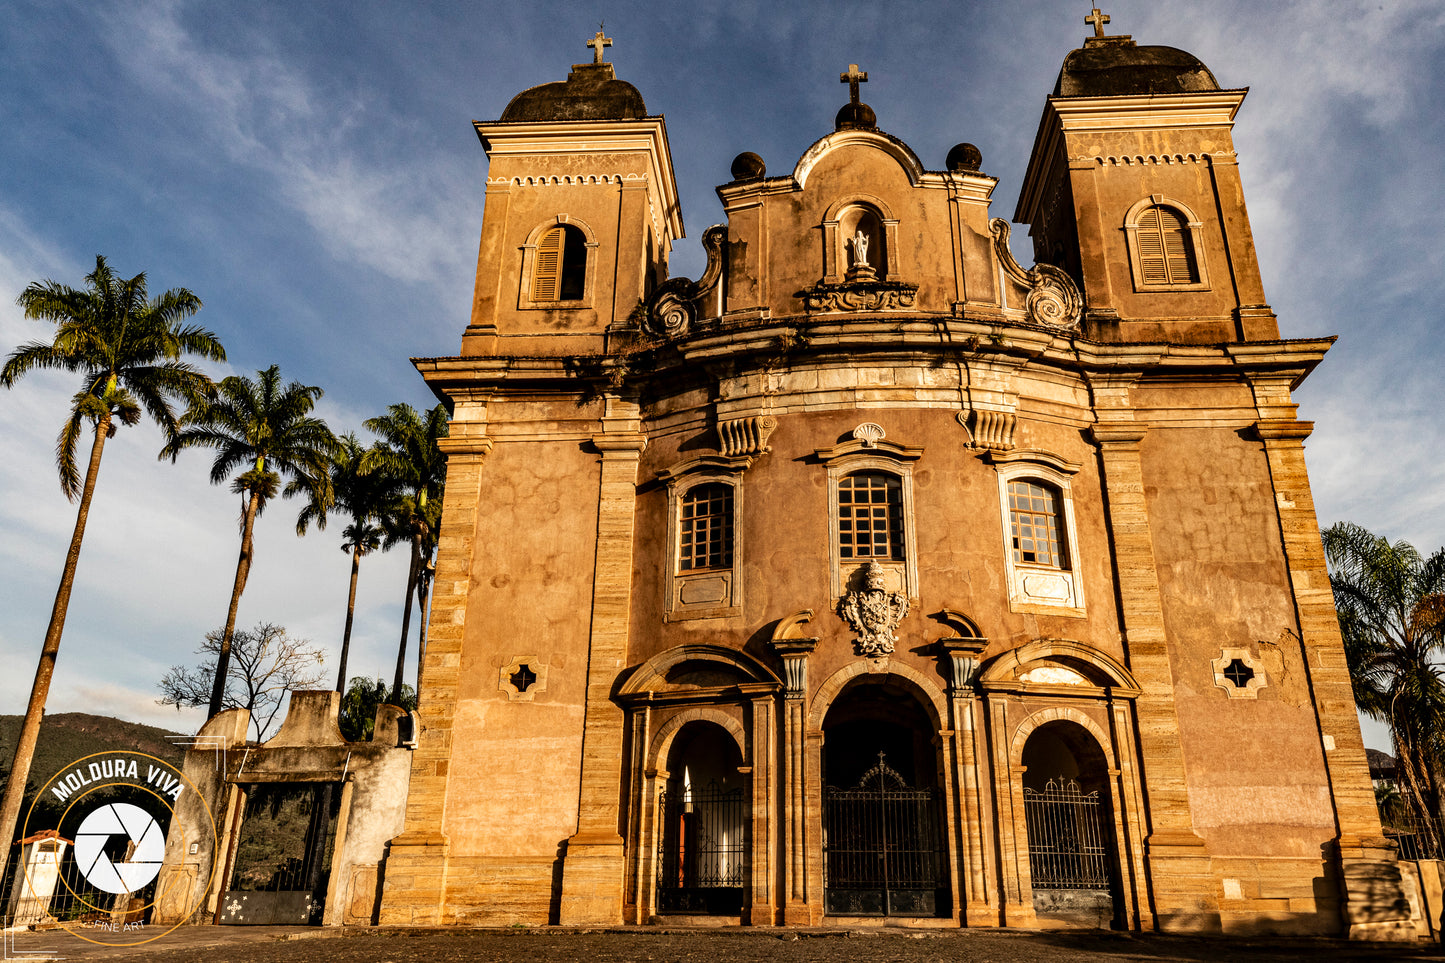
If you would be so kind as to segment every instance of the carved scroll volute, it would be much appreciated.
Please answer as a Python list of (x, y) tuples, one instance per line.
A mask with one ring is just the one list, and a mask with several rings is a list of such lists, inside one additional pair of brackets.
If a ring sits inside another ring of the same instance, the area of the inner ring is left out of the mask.
[(1025, 300), (1025, 309), (1030, 321), (1043, 326), (1067, 330), (1077, 329), (1081, 321), (1083, 302), (1078, 287), (1066, 272), (1050, 264), (1038, 264), (1031, 270), (1025, 270), (1015, 259), (1009, 246), (1010, 224), (1002, 218), (993, 218), (989, 223), (997, 257), (1006, 274), (1014, 281), (1028, 290)]
[(768, 442), (771, 435), (777, 426), (777, 420), (770, 416), (756, 416), (719, 422), (717, 427), (721, 451), (724, 456), (730, 457), (761, 454), (769, 451)]
[(690, 334), (698, 319), (698, 301), (718, 284), (722, 274), (723, 262), (723, 250), (727, 236), (727, 227), (720, 225), (714, 225), (705, 231), (702, 240), (708, 259), (706, 270), (701, 278), (695, 282), (686, 278), (673, 278), (660, 285), (648, 300), (643, 325), (650, 335), (672, 339)]

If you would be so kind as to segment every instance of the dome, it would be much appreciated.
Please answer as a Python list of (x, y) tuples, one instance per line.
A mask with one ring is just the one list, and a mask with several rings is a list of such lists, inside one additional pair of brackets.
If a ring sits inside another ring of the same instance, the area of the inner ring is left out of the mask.
[(1082, 48), (1071, 51), (1065, 58), (1053, 95), (1066, 97), (1180, 93), (1220, 90), (1219, 85), (1211, 72), (1200, 60), (1185, 51), (1165, 46), (1138, 46), (1124, 37), (1106, 37), (1087, 40)]
[(549, 83), (527, 89), (514, 97), (503, 112), (500, 122), (534, 122), (612, 120), (633, 120), (648, 116), (642, 96), (632, 84), (616, 79), (612, 63), (575, 64), (566, 81)]

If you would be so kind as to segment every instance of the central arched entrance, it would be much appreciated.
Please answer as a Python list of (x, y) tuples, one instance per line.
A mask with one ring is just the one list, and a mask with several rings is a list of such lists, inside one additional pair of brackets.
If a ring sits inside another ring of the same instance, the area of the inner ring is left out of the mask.
[(825, 911), (830, 915), (931, 917), (949, 914), (950, 904), (936, 725), (909, 688), (888, 677), (869, 676), (851, 681), (831, 704), (823, 723), (822, 794)]

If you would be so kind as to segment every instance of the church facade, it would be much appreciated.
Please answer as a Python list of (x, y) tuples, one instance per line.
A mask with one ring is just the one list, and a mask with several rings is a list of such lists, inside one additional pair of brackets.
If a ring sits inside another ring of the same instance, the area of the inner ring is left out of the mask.
[(391, 841), (383, 872), (382, 924), (622, 924), (674, 919), (767, 925), (887, 920), (922, 926), (1096, 925), (1177, 931), (1323, 933), (1382, 939), (1408, 933), (1390, 844), (1381, 835), (1302, 455), (1310, 424), (1297, 418), (1291, 392), (1323, 357), (1332, 339), (1282, 340), (1264, 294), (1230, 135), (1244, 90), (1227, 89), (1191, 54), (1108, 35), (1070, 53), (1044, 109), (1014, 220), (1029, 227), (1038, 263), (1017, 263), (976, 148), (960, 143), (935, 170), (878, 125), (849, 66), (850, 98), (830, 131), (781, 174), (745, 153), (718, 190), (727, 222), (702, 234), (709, 262), (701, 279), (668, 278), (668, 252), (683, 233), (665, 123), (597, 52), (564, 80), (519, 93), (499, 120), (475, 125), (490, 160), (473, 307), (458, 356), (416, 360), (425, 379), (452, 410), (445, 509), (404, 834)]

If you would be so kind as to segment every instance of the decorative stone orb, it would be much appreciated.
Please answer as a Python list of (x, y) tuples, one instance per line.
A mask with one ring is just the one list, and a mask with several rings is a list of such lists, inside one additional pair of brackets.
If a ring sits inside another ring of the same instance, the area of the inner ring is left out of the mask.
[(765, 163), (759, 155), (753, 152), (743, 152), (736, 156), (731, 165), (731, 173), (733, 180), (738, 181), (757, 179), (763, 177), (765, 173)]
[(850, 103), (844, 105), (838, 112), (835, 119), (835, 129), (839, 130), (848, 129), (876, 129), (876, 114), (866, 103)]
[(951, 148), (946, 159), (946, 166), (949, 171), (957, 172), (968, 171), (972, 172), (980, 170), (981, 160), (981, 153), (978, 147), (970, 143), (960, 143)]

